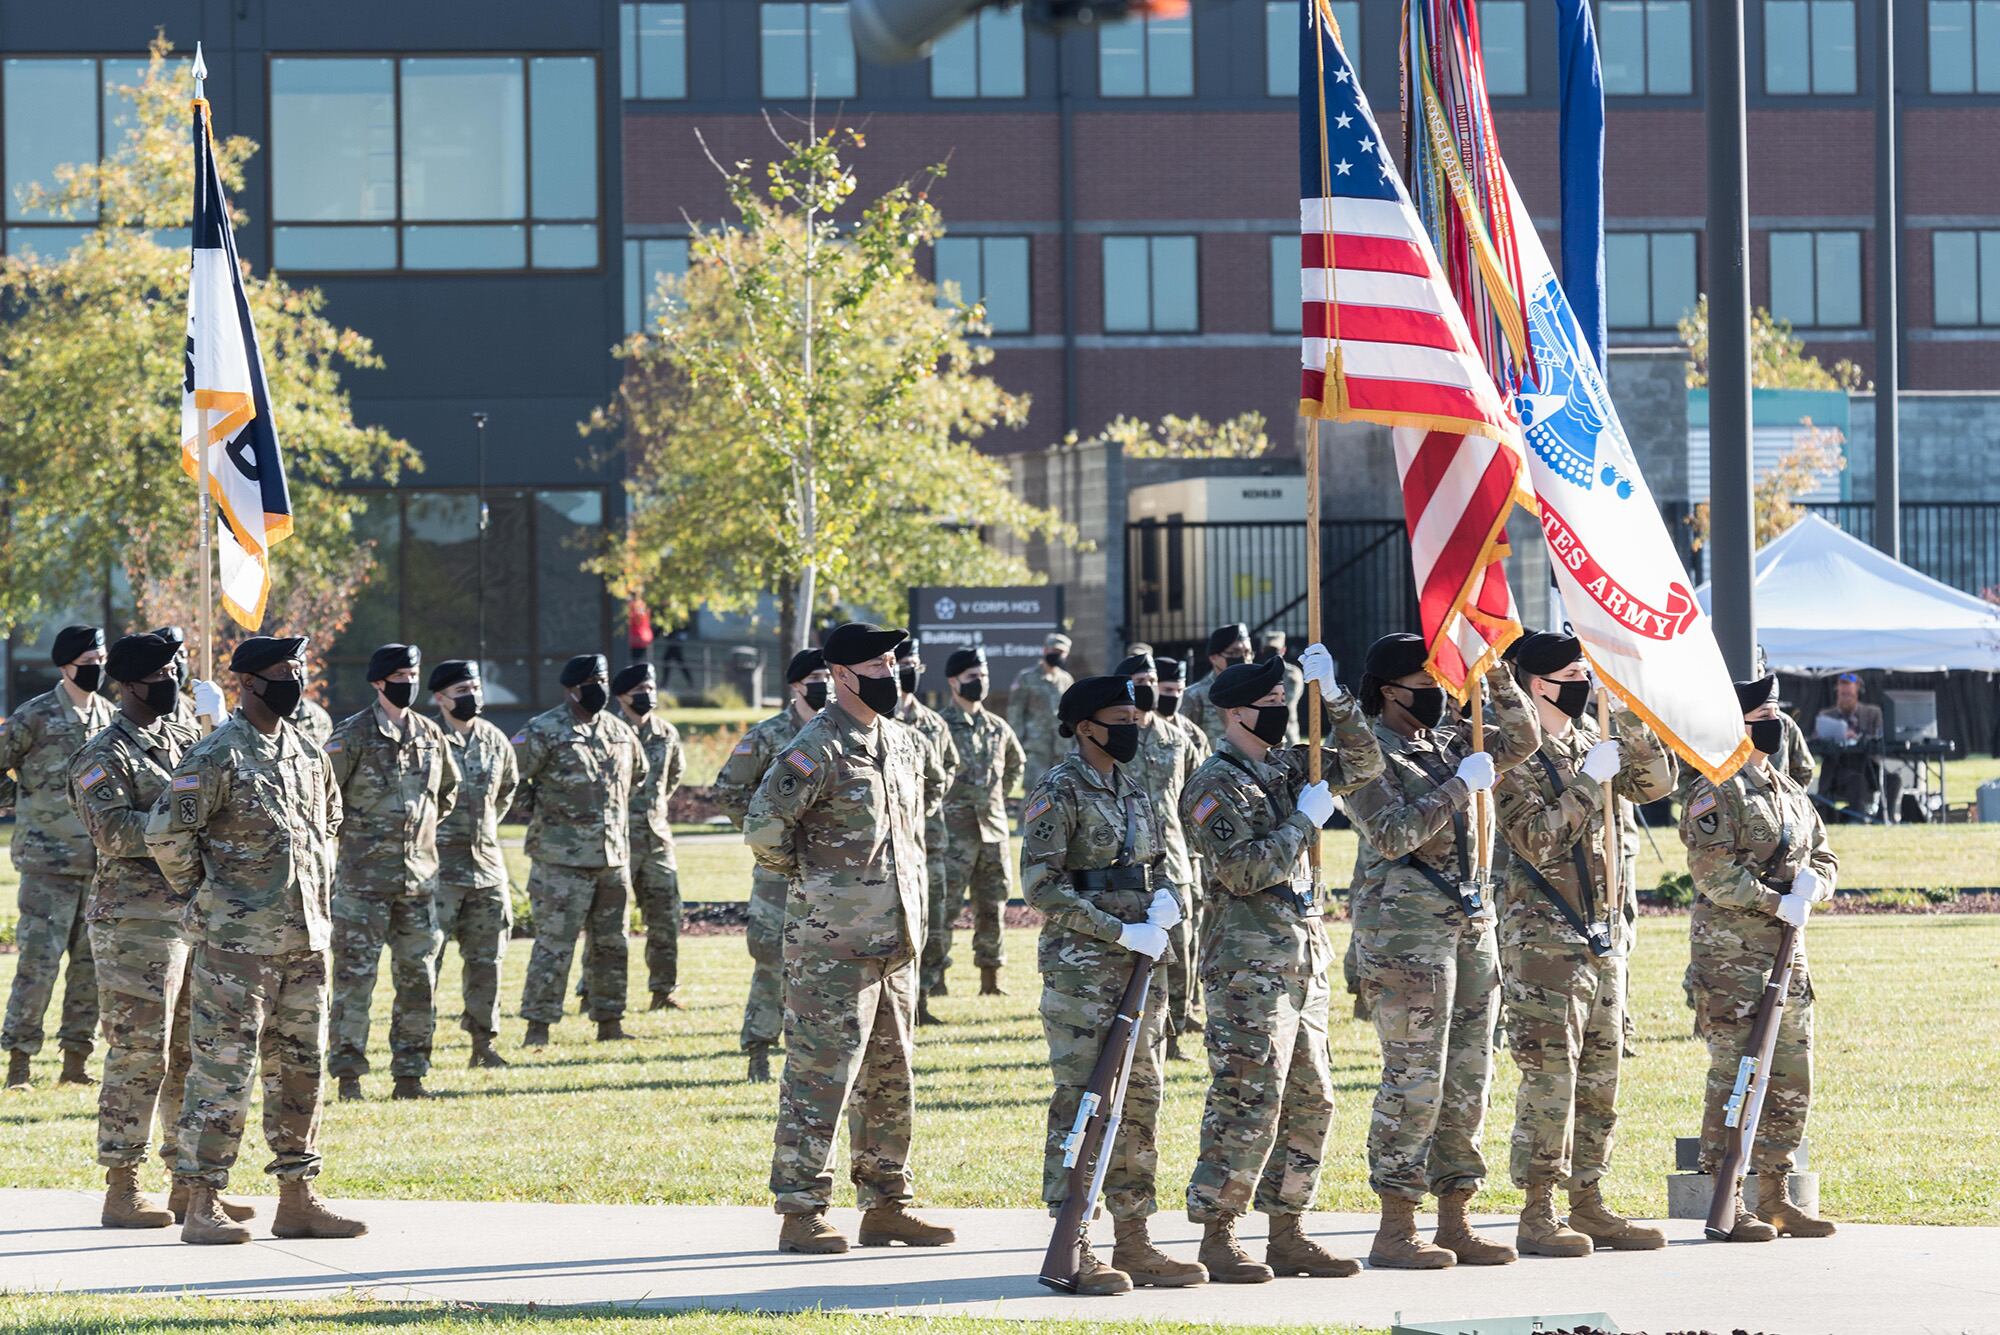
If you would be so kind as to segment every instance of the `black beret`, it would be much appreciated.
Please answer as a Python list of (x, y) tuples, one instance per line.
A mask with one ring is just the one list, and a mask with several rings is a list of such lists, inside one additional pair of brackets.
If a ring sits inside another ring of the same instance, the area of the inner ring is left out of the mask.
[(421, 650), (416, 646), (411, 644), (392, 643), (379, 646), (371, 655), (366, 670), (366, 680), (372, 682), (384, 680), (397, 671), (418, 668), (421, 663)]
[(869, 623), (847, 623), (836, 628), (828, 634), (822, 646), (822, 652), (828, 665), (853, 666), (872, 661), (892, 652), (907, 636), (903, 628), (882, 628)]
[(1406, 632), (1386, 635), (1376, 641), (1367, 652), (1364, 662), (1364, 671), (1386, 681), (1391, 681), (1425, 669), (1428, 654), (1424, 641), (1420, 636)]
[(894, 653), (897, 660), (902, 661), (920, 659), (920, 646), (917, 639), (912, 637), (905, 639), (896, 646)]
[(582, 654), (570, 658), (560, 672), (560, 684), (566, 688), (579, 685), (595, 677), (606, 675), (608, 671), (606, 659), (600, 654)]
[(1235, 643), (1248, 641), (1247, 627), (1242, 623), (1234, 623), (1213, 629), (1207, 640), (1207, 653), (1218, 656)]
[(825, 663), (822, 652), (818, 649), (805, 649), (795, 654), (789, 662), (786, 675), (787, 684), (796, 684), (812, 673), (824, 669)]
[(151, 632), (124, 636), (112, 644), (107, 657), (105, 672), (115, 682), (139, 682), (172, 662), (178, 647)]
[(1129, 676), (1156, 671), (1156, 662), (1150, 653), (1135, 653), (1121, 661), (1113, 670), (1113, 675), (1122, 676)]
[(612, 678), (610, 685), (613, 694), (622, 695), (637, 689), (642, 685), (650, 685), (656, 682), (656, 674), (653, 664), (647, 661), (633, 663), (619, 670)]
[(1073, 735), (1073, 725), (1090, 718), (1102, 709), (1134, 703), (1133, 687), (1128, 678), (1121, 676), (1094, 676), (1079, 680), (1064, 692), (1059, 704), (1059, 716), (1064, 737)]
[(984, 667), (987, 663), (986, 655), (982, 646), (975, 645), (953, 651), (946, 661), (944, 670), (946, 677), (955, 677), (975, 667)]
[(441, 661), (432, 668), (427, 681), (427, 690), (433, 693), (438, 692), (465, 681), (479, 683), (480, 677), (478, 665), (472, 661), (454, 659)]
[(151, 634), (167, 642), (174, 647), (177, 652), (184, 646), (186, 638), (183, 628), (178, 625), (170, 624), (151, 630)]
[(1283, 682), (1285, 676), (1283, 659), (1274, 657), (1259, 663), (1234, 664), (1217, 675), (1209, 691), (1209, 702), (1218, 709), (1238, 708), (1254, 704)]
[(1778, 677), (1773, 674), (1750, 681), (1738, 681), (1733, 683), (1742, 714), (1746, 716), (1765, 705), (1776, 701), (1778, 693)]
[(104, 647), (104, 636), (101, 627), (86, 625), (70, 625), (61, 629), (54, 638), (51, 657), (53, 664), (59, 667), (70, 664), (86, 652)]
[(1576, 637), (1553, 632), (1537, 632), (1520, 637), (1516, 642), (1515, 662), (1521, 670), (1531, 675), (1544, 676), (1564, 669), (1579, 661), (1583, 655), (1581, 643)]
[(1525, 642), (1541, 632), (1528, 630), (1524, 627), (1522, 634), (1509, 642), (1508, 646), (1502, 651), (1501, 661), (1512, 664), (1516, 662)]
[(1155, 657), (1155, 667), (1160, 681), (1164, 683), (1169, 682), (1183, 682), (1185, 673), (1185, 669), (1181, 660), (1169, 657)]
[(250, 637), (240, 642), (232, 652), (229, 668), (232, 672), (255, 673), (280, 663), (303, 658), (308, 636), (272, 637), (259, 635)]

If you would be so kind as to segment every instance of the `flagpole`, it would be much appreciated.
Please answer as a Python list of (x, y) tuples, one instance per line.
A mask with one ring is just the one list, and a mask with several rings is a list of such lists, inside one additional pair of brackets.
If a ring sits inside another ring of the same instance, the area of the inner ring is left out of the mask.
[[(214, 667), (211, 528), (212, 524), (212, 506), (209, 456), (211, 409), (197, 401), (198, 432), (196, 450), (198, 469), (199, 512), (198, 547), (201, 566), (201, 601), (199, 621), (202, 644), (203, 680), (214, 681)], [(201, 46), (198, 42), (192, 69), (197, 103), (202, 104), (201, 113), (204, 133), (211, 133), (205, 98), (206, 69)], [(194, 281), (191, 267), (191, 302), (200, 302), (201, 284)], [(203, 332), (203, 321), (195, 321), (198, 338)], [(203, 188), (203, 182), (196, 181), (197, 192)], [(211, 724), (221, 723), (220, 719), (212, 719)]]
[[(1308, 644), (1323, 643), (1321, 596), (1321, 508), (1320, 477), (1321, 421), (1316, 418), (1310, 421), (1306, 459), (1306, 607)], [(1308, 766), (1310, 782), (1316, 784), (1322, 781), (1322, 693), (1315, 683), (1307, 683), (1305, 690), (1308, 698)], [(1309, 862), (1316, 879), (1321, 863), (1321, 834), (1316, 828), (1308, 843)]]
[[(1623, 910), (1622, 855), (1616, 793), (1614, 789), (1615, 779), (1607, 779), (1602, 784), (1604, 819), (1603, 853), (1606, 861), (1607, 913), (1607, 929), (1615, 932)], [(1610, 706), (1608, 688), (1601, 680), (1597, 687), (1597, 715), (1601, 740), (1612, 740)]]

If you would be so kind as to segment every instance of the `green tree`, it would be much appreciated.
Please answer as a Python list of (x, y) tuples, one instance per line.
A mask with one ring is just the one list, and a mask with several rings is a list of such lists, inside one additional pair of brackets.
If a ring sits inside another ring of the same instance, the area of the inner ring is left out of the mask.
[[(1804, 341), (1794, 333), (1790, 323), (1776, 318), (1763, 308), (1753, 309), (1751, 325), (1751, 379), (1754, 388), (1768, 388), (1858, 391), (1865, 387), (1860, 367), (1848, 359), (1839, 360), (1830, 369), (1804, 351)], [(1707, 387), (1708, 327), (1708, 298), (1703, 294), (1693, 311), (1682, 318), (1677, 329), (1692, 358), (1687, 380), (1690, 389)]]
[[(141, 624), (180, 621), (195, 635), (198, 625), (197, 490), (180, 468), (180, 407), (188, 291), (186, 244), (161, 244), (160, 231), (189, 227), (193, 191), (189, 95), (184, 64), (167, 60), (171, 45), (158, 36), (144, 80), (128, 90), (133, 113), (123, 139), (102, 162), (69, 166), (29, 201), (67, 218), (97, 214), (97, 227), (67, 256), (9, 255), (0, 263), (0, 431), (0, 564), (0, 627), (18, 628), (97, 595), (109, 571), (122, 570), (130, 580)], [(371, 546), (354, 533), (361, 498), (339, 488), (346, 481), (396, 478), (401, 469), (421, 466), (411, 448), (379, 429), (356, 425), (341, 379), (342, 368), (379, 366), (368, 339), (324, 319), (319, 291), (293, 288), (280, 278), (246, 275), (246, 289), (259, 339), (294, 511), (295, 536), (274, 549), (266, 625), (309, 630), (322, 648), (348, 621), (352, 598), (372, 569)], [(236, 136), (216, 143), (217, 170), (234, 194), (255, 144)], [(235, 636), (218, 625), (218, 641)]]
[(585, 430), (616, 434), (631, 462), (629, 531), (593, 563), (621, 596), (640, 594), (669, 623), (700, 609), (747, 612), (767, 593), (780, 597), (792, 643), (807, 644), (815, 617), (836, 607), (895, 610), (912, 587), (928, 583), (1024, 583), (1038, 576), (984, 541), (987, 526), (1073, 542), (1075, 530), (1050, 511), (1025, 504), (1009, 490), (1006, 470), (971, 444), (990, 429), (1024, 422), (1027, 402), (983, 374), (992, 352), (973, 340), (985, 329), (981, 307), (939, 303), (936, 288), (916, 271), (916, 255), (944, 231), (923, 183), (904, 182), (857, 208), (856, 179), (841, 150), (865, 147), (861, 133), (836, 130), (782, 143), (783, 155), (758, 171), (747, 161), (721, 167), (735, 219), (696, 230), (687, 274), (661, 291), (656, 322), (619, 347), (626, 366), (615, 402), (594, 413)]
[[(1097, 438), (1119, 444), (1126, 458), (1245, 458), (1265, 456), (1271, 452), (1266, 418), (1259, 412), (1247, 411), (1215, 424), (1198, 415), (1186, 418), (1166, 414), (1157, 425), (1121, 415), (1104, 428)], [(1064, 443), (1074, 445), (1079, 438), (1072, 432)]]

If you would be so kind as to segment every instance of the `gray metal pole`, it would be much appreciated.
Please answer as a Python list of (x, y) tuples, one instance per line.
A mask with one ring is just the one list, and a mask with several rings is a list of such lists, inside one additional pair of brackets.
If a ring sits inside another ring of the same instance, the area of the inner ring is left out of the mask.
[(1755, 655), (1755, 616), (1752, 584), (1754, 520), (1751, 439), (1750, 324), (1743, 0), (1711, 0), (1708, 11), (1708, 260), (1708, 380), (1710, 415), (1710, 530), (1713, 621), (1726, 664), (1737, 678), (1749, 678)]
[(1875, 485), (1874, 546), (1891, 557), (1900, 560), (1899, 393), (1899, 246), (1894, 21), (1894, 0), (1880, 0), (1877, 69), (1875, 263), (1876, 292), (1875, 329)]

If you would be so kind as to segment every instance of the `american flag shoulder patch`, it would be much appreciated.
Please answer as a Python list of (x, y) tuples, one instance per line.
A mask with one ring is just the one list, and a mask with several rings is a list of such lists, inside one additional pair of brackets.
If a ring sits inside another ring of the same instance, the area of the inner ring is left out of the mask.
[(332, 754), (338, 753), (344, 750), (344, 741), (339, 738), (333, 738), (328, 740), (324, 747), (325, 753)]
[(1047, 794), (1040, 794), (1024, 812), (1022, 818), (1023, 824), (1034, 820), (1049, 810), (1051, 806), (1051, 800)]
[(1193, 809), (1191, 815), (1193, 820), (1198, 824), (1205, 823), (1214, 813), (1220, 805), (1218, 799), (1212, 794), (1203, 796)]
[(753, 747), (747, 738), (737, 743), (732, 752), (733, 755), (746, 755), (752, 753)]
[(515, 734), (510, 740), (511, 745), (520, 745), (524, 743), (526, 738), (526, 730), (524, 729)]
[(1688, 809), (1688, 817), (1697, 818), (1714, 810), (1717, 804), (1716, 794), (1711, 790), (1703, 793), (1695, 799)]
[(785, 755), (785, 762), (800, 774), (810, 776), (815, 773), (818, 767), (816, 763), (801, 750), (793, 749)]
[(91, 788), (104, 781), (108, 773), (102, 765), (95, 765), (80, 778), (80, 786), (85, 789)]
[(200, 776), (195, 774), (185, 774), (177, 776), (172, 780), (171, 787), (173, 791), (191, 791), (198, 790), (200, 786)]

